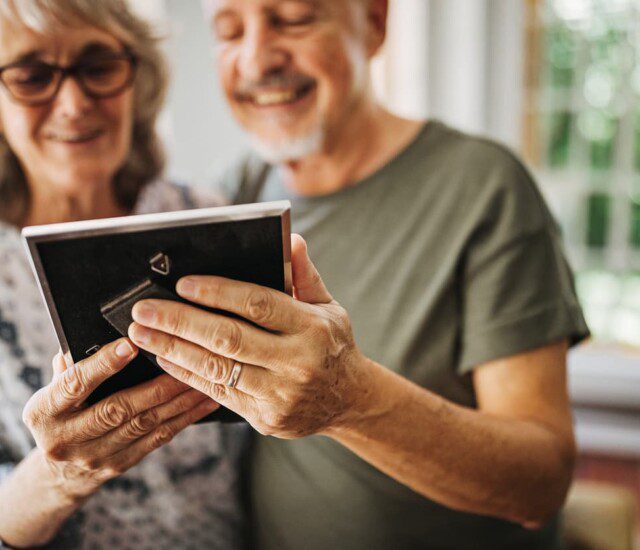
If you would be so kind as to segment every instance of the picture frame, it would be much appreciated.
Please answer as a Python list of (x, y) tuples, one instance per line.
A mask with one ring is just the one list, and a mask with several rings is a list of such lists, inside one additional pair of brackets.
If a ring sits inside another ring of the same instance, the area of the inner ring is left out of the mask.
[[(93, 354), (104, 345), (124, 335), (131, 320), (131, 309), (138, 300), (146, 298), (172, 299), (186, 302), (175, 293), (175, 285), (179, 278), (192, 274), (221, 276), (258, 284), (292, 294), (290, 227), (290, 201), (269, 202), (138, 215), (26, 227), (21, 232), (35, 276), (63, 354), (68, 364), (74, 364)], [(162, 373), (153, 355), (142, 350), (132, 362), (94, 391), (87, 402), (92, 404), (116, 392), (148, 380)], [(204, 420), (236, 421), (239, 417), (222, 407)]]

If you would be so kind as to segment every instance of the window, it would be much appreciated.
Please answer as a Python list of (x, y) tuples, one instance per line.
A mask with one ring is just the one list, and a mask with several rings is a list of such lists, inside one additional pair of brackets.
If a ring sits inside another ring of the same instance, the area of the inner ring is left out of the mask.
[(525, 119), (525, 148), (529, 159), (536, 168), (538, 179), (563, 226), (567, 252), (577, 273), (577, 288), (589, 324), (597, 339), (640, 345), (640, 0), (529, 0), (527, 80)]

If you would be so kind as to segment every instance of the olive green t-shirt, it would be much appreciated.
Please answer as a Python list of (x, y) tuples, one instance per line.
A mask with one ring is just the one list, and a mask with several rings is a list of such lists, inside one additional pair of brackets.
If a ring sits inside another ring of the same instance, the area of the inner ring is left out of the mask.
[[(497, 144), (457, 132), (438, 122), (429, 122), (407, 148), (372, 176), (331, 195), (307, 198), (296, 196), (284, 187), (275, 168), (270, 171), (259, 200), (289, 199), (292, 204), (292, 230), (305, 236), (311, 256), (330, 292), (349, 312), (357, 344), (366, 356), (435, 393), (464, 406), (476, 407), (471, 370), (484, 362), (567, 339), (573, 344), (589, 334), (573, 289), (572, 274), (563, 255), (559, 231), (531, 177), (515, 157)], [(316, 436), (293, 441), (257, 436), (250, 461), (250, 494), (257, 548), (272, 550), (309, 550), (442, 548), (519, 549), (556, 547), (556, 521), (537, 533), (495, 518), (452, 511), (409, 490), (329, 438)]]

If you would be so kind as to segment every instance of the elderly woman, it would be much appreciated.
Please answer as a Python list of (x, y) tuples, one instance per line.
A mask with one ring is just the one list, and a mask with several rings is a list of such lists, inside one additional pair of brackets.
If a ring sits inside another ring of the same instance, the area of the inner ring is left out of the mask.
[(57, 548), (233, 548), (239, 544), (241, 515), (238, 507), (236, 459), (242, 439), (233, 428), (211, 424), (183, 429), (218, 407), (212, 400), (165, 375), (87, 408), (77, 401), (79, 387), (86, 393), (111, 374), (123, 368), (138, 352), (129, 339), (122, 338), (69, 369), (59, 354), (49, 367), (57, 346), (20, 241), (19, 228), (28, 225), (208, 206), (219, 201), (157, 179), (163, 163), (154, 127), (166, 88), (164, 64), (149, 26), (134, 15), (122, 0), (0, 0), (0, 340), (0, 537), (5, 545), (23, 547), (47, 544)]

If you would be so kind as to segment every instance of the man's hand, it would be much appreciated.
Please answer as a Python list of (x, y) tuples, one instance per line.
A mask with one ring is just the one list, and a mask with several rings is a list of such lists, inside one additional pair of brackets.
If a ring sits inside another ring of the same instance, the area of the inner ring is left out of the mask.
[[(292, 240), (292, 265), (296, 300), (276, 291), (216, 277), (188, 277), (178, 282), (178, 293), (194, 302), (239, 315), (241, 319), (210, 313), (188, 305), (158, 300), (145, 300), (135, 305), (129, 334), (136, 344), (158, 355), (161, 366), (172, 376), (199, 390), (243, 416), (261, 433), (290, 439), (316, 433), (331, 437), (383, 472), (422, 495), (453, 509), (505, 519), (530, 527), (541, 526), (561, 506), (571, 475), (573, 453), (570, 410), (566, 393), (565, 374), (566, 341), (478, 367), (474, 380), (480, 407), (473, 409), (454, 404), (363, 356), (355, 344), (347, 313), (332, 299), (306, 253), (304, 241), (295, 235)], [(226, 386), (237, 363), (243, 365), (236, 388)]]
[[(364, 361), (355, 344), (347, 313), (330, 295), (308, 256), (304, 240), (299, 235), (292, 235), (292, 264), (295, 299), (281, 292), (255, 285), (212, 276), (189, 276), (178, 281), (177, 293), (193, 302), (238, 315), (242, 319), (206, 312), (199, 308), (175, 302), (159, 300), (145, 300), (135, 304), (129, 335), (137, 345), (157, 355), (159, 364), (169, 374), (203, 393), (242, 416), (260, 433), (285, 438), (294, 438), (322, 432), (344, 421), (354, 401), (358, 399), (366, 385), (358, 381), (364, 378)], [(234, 389), (227, 385), (235, 365), (241, 365), (241, 372)]]

